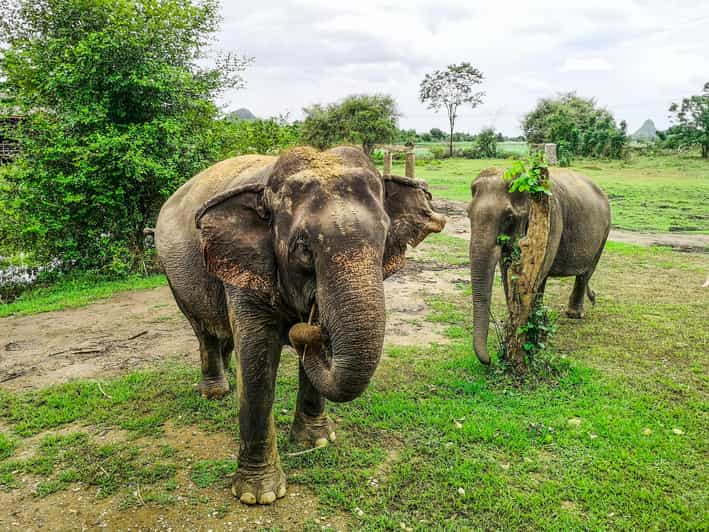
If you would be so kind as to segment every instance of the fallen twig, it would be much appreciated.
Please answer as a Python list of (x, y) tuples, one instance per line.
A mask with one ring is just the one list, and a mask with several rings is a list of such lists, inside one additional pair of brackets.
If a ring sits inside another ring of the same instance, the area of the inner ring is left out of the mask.
[(18, 378), (22, 376), (27, 372), (23, 371), (17, 371), (6, 375), (2, 377), (0, 377), (0, 383), (9, 381)]
[(113, 397), (109, 395), (104, 391), (100, 382), (98, 381), (97, 380), (97, 385), (100, 392), (106, 397), (110, 399), (113, 399)]
[(137, 489), (136, 493), (141, 505), (145, 506), (145, 501), (143, 500), (140, 488), (140, 484), (138, 482), (137, 484)]
[(321, 447), (315, 447), (301, 451), (291, 453), (287, 453), (286, 456), (292, 457), (307, 454), (325, 448), (325, 446)]

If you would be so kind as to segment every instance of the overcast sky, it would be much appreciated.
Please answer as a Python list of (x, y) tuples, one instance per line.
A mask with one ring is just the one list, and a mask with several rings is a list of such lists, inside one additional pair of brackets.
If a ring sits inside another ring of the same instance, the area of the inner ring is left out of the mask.
[(244, 106), (261, 118), (289, 112), (291, 119), (302, 118), (302, 107), (315, 103), (334, 101), (353, 93), (390, 93), (400, 105), (400, 126), (425, 131), (433, 127), (448, 128), (445, 112), (435, 114), (418, 101), (418, 86), (425, 73), (467, 60), (484, 73), (485, 102), (478, 109), (462, 109), (455, 130), (475, 132), (488, 125), (509, 134), (518, 134), (521, 115), (532, 108), (538, 98), (573, 89), (581, 96), (591, 96), (614, 113), (617, 120), (626, 119), (631, 133), (650, 117), (660, 129), (667, 127), (669, 103), (689, 94), (697, 94), (709, 77), (709, 0), (589, 0), (582, 3), (569, 0), (500, 1), (446, 0), (369, 1), (305, 0), (223, 1), (224, 23), (216, 47), (255, 57), (255, 61), (244, 74), (247, 84), (244, 90), (226, 92), (221, 101), (230, 111)]

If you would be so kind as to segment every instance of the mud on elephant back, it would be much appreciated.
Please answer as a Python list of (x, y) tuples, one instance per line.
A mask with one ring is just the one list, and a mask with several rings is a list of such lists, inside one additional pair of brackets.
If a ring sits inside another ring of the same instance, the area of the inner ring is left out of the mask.
[[(595, 303), (595, 294), (588, 285), (604, 249), (611, 225), (610, 205), (606, 196), (589, 178), (564, 168), (549, 168), (552, 194), (548, 202), (548, 235), (538, 274), (538, 285), (535, 301), (541, 304), (547, 279), (551, 277), (575, 276), (575, 284), (569, 299), (567, 315), (573, 318), (584, 318), (584, 297)], [(509, 182), (503, 180), (503, 169), (491, 168), (482, 171), (471, 184), (472, 199), (467, 210), (471, 226), (470, 255), (471, 281), (473, 296), (473, 346), (478, 359), (485, 364), (491, 363), (487, 345), (492, 287), (496, 267), (499, 262), (508, 309), (511, 305), (508, 278), (513, 248), (509, 243), (516, 242), (527, 234), (529, 222), (531, 201), (529, 193), (509, 192)]]
[(240, 434), (239, 464), (232, 491), (244, 504), (269, 503), (285, 494), (286, 484), (277, 449), (273, 407), (277, 369), (282, 347), (293, 341), (300, 355), (299, 388), (291, 437), (306, 446), (322, 446), (335, 439), (334, 427), (325, 413), (325, 401), (351, 401), (364, 392), (376, 368), (382, 352), (385, 322), (383, 279), (403, 267), (407, 245), (418, 245), (429, 233), (442, 231), (446, 219), (432, 210), (430, 195), (424, 182), (401, 177), (383, 178), (361, 150), (343, 146), (323, 152), (300, 146), (277, 157), (243, 156), (220, 162), (187, 181), (163, 206), (156, 227), (156, 247), (175, 299), (192, 326), (199, 341), (202, 375), (199, 391), (206, 397), (221, 397), (230, 390), (225, 374), (233, 348), (236, 352)]

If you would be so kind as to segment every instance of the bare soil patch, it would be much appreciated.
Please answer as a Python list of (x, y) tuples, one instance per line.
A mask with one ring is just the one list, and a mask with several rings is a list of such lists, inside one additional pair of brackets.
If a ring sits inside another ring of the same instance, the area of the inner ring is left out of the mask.
[[(189, 324), (177, 307), (167, 286), (155, 289), (127, 292), (86, 307), (26, 316), (0, 319), (0, 387), (15, 391), (35, 389), (76, 379), (107, 378), (170, 360), (199, 365), (198, 343)], [(426, 296), (447, 292), (455, 280), (466, 274), (463, 270), (444, 270), (445, 266), (412, 260), (402, 271), (385, 281), (387, 308), (387, 328), (386, 345), (414, 345), (448, 341), (441, 335), (442, 326), (423, 321), (427, 312)]]
[[(270, 506), (247, 507), (234, 499), (230, 492), (229, 482), (222, 482), (217, 486), (199, 488), (191, 481), (188, 467), (178, 471), (175, 478), (178, 487), (171, 493), (171, 502), (166, 504), (142, 503), (121, 509), (121, 503), (125, 493), (103, 498), (97, 498), (96, 488), (81, 485), (41, 498), (32, 493), (32, 483), (26, 488), (0, 492), (0, 507), (9, 511), (0, 512), (0, 529), (36, 530), (40, 529), (63, 530), (142, 530), (239, 531), (277, 528), (283, 530), (302, 530), (309, 523), (319, 524), (331, 530), (349, 530), (347, 516), (325, 512), (319, 507), (317, 498), (307, 487), (291, 484), (285, 498)], [(168, 424), (160, 438), (140, 438), (134, 443), (145, 446), (169, 445), (179, 450), (179, 460), (188, 465), (218, 457), (236, 460), (234, 442), (224, 433), (207, 433), (192, 427), (178, 427)], [(98, 441), (105, 443), (125, 440), (128, 435), (121, 430), (98, 431), (94, 428), (70, 425), (52, 434), (87, 431)], [(147, 497), (150, 488), (143, 487), (141, 497)], [(25, 454), (33, 449), (30, 444), (24, 448)], [(136, 485), (134, 493), (141, 493)]]

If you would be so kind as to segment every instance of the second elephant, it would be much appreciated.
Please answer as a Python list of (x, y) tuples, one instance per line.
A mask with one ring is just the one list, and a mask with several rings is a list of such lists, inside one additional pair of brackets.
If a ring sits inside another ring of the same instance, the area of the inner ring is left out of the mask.
[[(611, 220), (610, 207), (606, 195), (590, 179), (566, 169), (552, 168), (549, 173), (552, 186), (549, 244), (542, 269), (539, 297), (543, 295), (546, 279), (550, 277), (575, 276), (576, 280), (569, 300), (567, 316), (580, 319), (584, 314), (583, 304), (586, 294), (593, 303), (596, 297), (588, 284), (602, 253), (610, 230)], [(509, 183), (503, 179), (503, 170), (494, 168), (482, 171), (471, 185), (472, 197), (468, 210), (471, 227), (470, 253), (473, 299), (474, 349), (479, 360), (486, 365), (490, 362), (487, 347), (491, 291), (496, 265), (499, 260), (505, 291), (507, 296), (507, 265), (499, 236), (506, 235), (511, 241), (526, 234), (530, 204), (529, 194), (509, 191)]]

